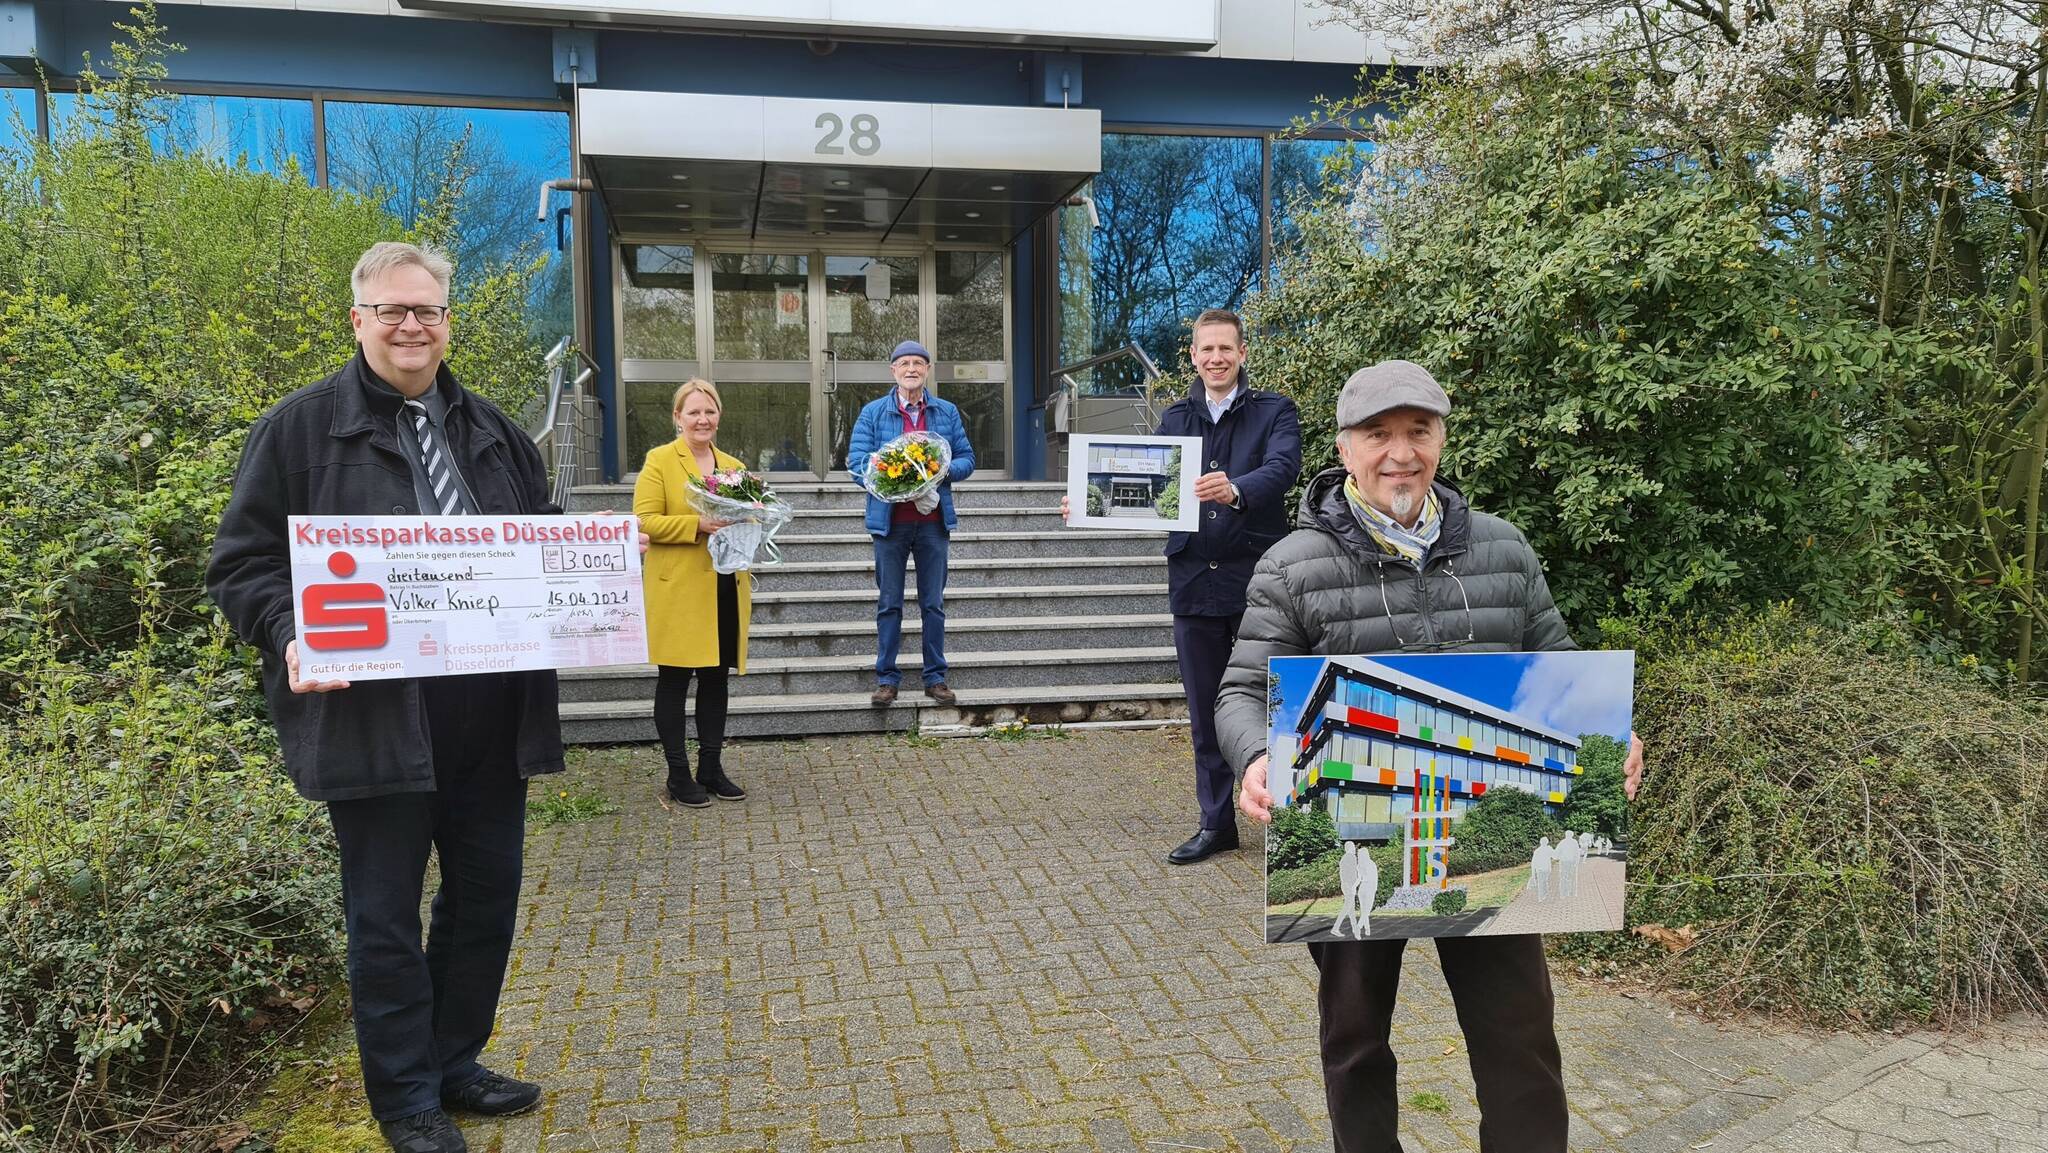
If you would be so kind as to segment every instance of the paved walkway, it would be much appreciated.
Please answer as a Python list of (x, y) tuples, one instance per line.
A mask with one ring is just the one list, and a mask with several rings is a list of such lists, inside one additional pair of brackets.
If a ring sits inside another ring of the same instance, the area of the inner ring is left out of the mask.
[(1589, 856), (1580, 863), (1577, 887), (1571, 898), (1552, 890), (1547, 901), (1538, 901), (1533, 887), (1526, 887), (1485, 927), (1486, 934), (1551, 933), (1585, 931), (1622, 924), (1625, 901), (1625, 862), (1621, 857)]
[[(525, 1118), (465, 1125), (478, 1151), (752, 1150), (916, 1153), (961, 1149), (1043, 1149), (1171, 1153), (1177, 1149), (1328, 1150), (1316, 1050), (1313, 973), (1302, 948), (1260, 943), (1261, 859), (1255, 850), (1176, 870), (1160, 858), (1195, 825), (1185, 729), (1012, 742), (875, 738), (739, 746), (728, 765), (754, 795), (746, 803), (670, 814), (655, 803), (659, 756), (644, 748), (599, 751), (562, 786), (595, 788), (619, 803), (613, 815), (533, 832), (520, 937), (490, 1062), (546, 1083), (544, 1109)], [(2041, 1040), (2007, 1058), (1942, 1057), (1943, 1095), (1912, 1104), (1931, 1049), (1886, 1066), (1896, 1041), (1718, 1026), (1561, 971), (1560, 1018), (1577, 1151), (1880, 1149), (1893, 1145), (1803, 1144), (1806, 1124), (1833, 1125), (1854, 1140), (1952, 1133), (1957, 1149), (2023, 1150), (2026, 1126), (2040, 1124)], [(1404, 1098), (1429, 1091), (1448, 1108), (1407, 1112), (1408, 1150), (1476, 1150), (1476, 1107), (1451, 1006), (1429, 945), (1413, 946), (1396, 1027)], [(1862, 1129), (1858, 1093), (1892, 1102)]]

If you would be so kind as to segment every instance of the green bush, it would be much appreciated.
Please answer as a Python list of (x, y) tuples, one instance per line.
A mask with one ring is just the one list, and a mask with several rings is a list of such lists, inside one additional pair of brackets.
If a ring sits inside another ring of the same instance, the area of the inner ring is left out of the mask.
[(1469, 875), (1528, 863), (1541, 837), (1549, 836), (1555, 845), (1564, 831), (1550, 816), (1543, 800), (1520, 789), (1504, 787), (1487, 791), (1454, 825), (1453, 834), (1457, 843), (1450, 850), (1446, 862), (1450, 875)]
[(1270, 867), (1277, 869), (1297, 868), (1327, 855), (1339, 852), (1341, 848), (1331, 816), (1321, 805), (1306, 807), (1286, 806), (1276, 809), (1269, 834)]
[[(315, 187), (298, 172), (266, 173), (200, 156), (158, 154), (149, 133), (166, 115), (153, 85), (170, 49), (146, 4), (116, 52), (111, 76), (86, 75), (78, 106), (48, 147), (0, 150), (0, 513), (0, 659), (28, 648), (47, 621), (64, 658), (98, 662), (137, 639), (139, 558), (158, 547), (166, 630), (187, 633), (204, 627), (203, 569), (246, 428), (263, 409), (290, 391), (328, 375), (351, 357), (349, 270), (364, 248), (383, 239), (446, 239), (455, 232), (461, 156), (449, 157), (449, 177), (414, 233), (360, 196)], [(449, 360), (464, 384), (517, 415), (539, 391), (541, 344), (521, 313), (535, 269), (512, 265), (463, 270)]]
[(1871, 627), (1845, 631), (1821, 627), (1780, 609), (1711, 629), (1681, 626), (1608, 636), (1645, 654), (1636, 696), (1649, 765), (1632, 813), (1628, 922), (1693, 928), (1694, 942), (1676, 953), (1639, 936), (1583, 935), (1557, 943), (1565, 955), (1645, 966), (1665, 981), (1694, 990), (1709, 1007), (1768, 1009), (1832, 1024), (1943, 1021), (2048, 1005), (2048, 817), (2048, 710), (2007, 700), (1917, 655), (1905, 638)]
[(1341, 853), (1333, 853), (1296, 867), (1273, 869), (1268, 876), (1267, 900), (1269, 904), (1281, 904), (1300, 900), (1341, 895)]
[(1940, 357), (1923, 338), (1876, 327), (1845, 301), (1827, 266), (1780, 242), (1768, 207), (1698, 164), (1668, 162), (1669, 152), (1642, 131), (1629, 107), (1630, 86), (1592, 75), (1504, 93), (1428, 76), (1398, 92), (1362, 179), (1334, 183), (1318, 205), (1296, 215), (1301, 239), (1284, 254), (1271, 288), (1248, 303), (1261, 381), (1292, 396), (1301, 408), (1305, 472), (1335, 465), (1333, 408), (1341, 385), (1356, 368), (1390, 357), (1418, 361), (1438, 377), (1454, 400), (1442, 473), (1481, 509), (1503, 517), (1529, 534), (1565, 618), (1584, 636), (1606, 615), (1753, 606), (1795, 596), (1834, 623), (1856, 620), (1887, 598), (1908, 546), (1897, 534), (1896, 489), (1922, 466), (1896, 447), (1896, 418), (1873, 419), (1895, 392), (1934, 379)]
[(290, 1016), (308, 1003), (311, 987), (333, 977), (340, 954), (340, 905), (328, 826), (319, 808), (298, 798), (277, 768), (272, 734), (250, 706), (251, 677), (223, 630), (185, 648), (192, 666), (171, 676), (159, 673), (146, 645), (97, 674), (47, 658), (16, 666), (31, 689), (0, 733), (0, 952), (0, 1130), (30, 1126), (45, 1150), (148, 1147), (205, 1111), (236, 1047), (277, 1015)]
[(1461, 889), (1450, 889), (1438, 893), (1432, 900), (1430, 906), (1431, 913), (1438, 916), (1450, 916), (1462, 912), (1467, 904), (1467, 892)]
[(1087, 486), (1086, 501), (1086, 514), (1092, 516), (1104, 516), (1107, 505), (1107, 497), (1101, 486), (1093, 484)]

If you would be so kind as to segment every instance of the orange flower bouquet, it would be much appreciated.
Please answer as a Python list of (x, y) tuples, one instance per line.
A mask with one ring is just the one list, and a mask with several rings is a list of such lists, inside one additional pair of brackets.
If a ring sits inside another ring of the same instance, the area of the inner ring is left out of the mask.
[(937, 489), (948, 477), (951, 458), (950, 446), (943, 437), (927, 432), (908, 432), (887, 442), (869, 456), (861, 482), (870, 493), (887, 502), (916, 501), (920, 511), (928, 512), (937, 507)]

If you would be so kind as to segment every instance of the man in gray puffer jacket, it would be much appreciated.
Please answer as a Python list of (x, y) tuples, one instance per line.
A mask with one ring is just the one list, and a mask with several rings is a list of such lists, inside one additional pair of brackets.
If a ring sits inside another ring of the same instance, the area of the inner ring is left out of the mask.
[[(1399, 651), (1538, 651), (1574, 648), (1533, 551), (1520, 531), (1499, 518), (1473, 511), (1455, 489), (1434, 479), (1451, 402), (1420, 365), (1390, 360), (1361, 370), (1348, 380), (1337, 403), (1338, 449), (1344, 465), (1312, 477), (1299, 505), (1296, 530), (1269, 550), (1256, 567), (1216, 711), (1223, 754), (1243, 778), (1239, 807), (1261, 824), (1271, 819), (1266, 759), (1268, 658), (1276, 656), (1369, 654)], [(1568, 1124), (1551, 988), (1540, 935), (1437, 938), (1439, 957), (1464, 1030), (1481, 1113), (1481, 1149), (1563, 1153)], [(1337, 1153), (1399, 1151), (1396, 1060), (1388, 1042), (1405, 940), (1309, 945), (1320, 972), (1319, 1003), (1325, 1086)], [(1641, 745), (1632, 738), (1625, 789), (1632, 796), (1641, 772)]]

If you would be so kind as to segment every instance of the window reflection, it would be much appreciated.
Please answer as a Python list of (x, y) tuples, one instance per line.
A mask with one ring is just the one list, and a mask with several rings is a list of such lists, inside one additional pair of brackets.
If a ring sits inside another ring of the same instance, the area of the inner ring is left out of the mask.
[(625, 357), (636, 359), (692, 360), (696, 358), (695, 318), (694, 249), (688, 246), (631, 245), (623, 248), (624, 284), (621, 296)]
[(1271, 232), (1274, 259), (1276, 263), (1299, 241), (1299, 216), (1321, 191), (1333, 185), (1346, 186), (1364, 154), (1373, 147), (1370, 141), (1283, 139), (1272, 143)]
[(914, 256), (876, 257), (829, 255), (825, 258), (826, 344), (842, 361), (860, 360), (887, 361), (897, 343), (918, 337), (919, 329), (918, 259)]
[[(311, 181), (314, 173), (313, 118), (311, 101), (293, 99), (165, 93), (152, 101), (162, 118), (148, 133), (152, 148), (164, 153), (203, 155), (228, 164), (242, 164), (259, 171), (282, 172), (295, 168), (300, 178)], [(51, 92), (49, 102), (53, 136), (66, 132), (85, 134), (97, 131), (104, 113), (92, 109), (76, 92)]]
[[(1205, 307), (1238, 308), (1259, 280), (1264, 253), (1261, 227), (1263, 150), (1260, 138), (1106, 134), (1102, 138), (1102, 170), (1089, 186), (1102, 226), (1091, 230), (1085, 209), (1062, 209), (1059, 281), (1062, 299), (1061, 355), (1071, 362), (1136, 341), (1168, 372), (1185, 361), (1186, 322)], [(1095, 388), (1136, 383), (1098, 376)]]
[(0, 150), (21, 153), (36, 136), (38, 129), (35, 95), (31, 88), (0, 87)]
[(942, 251), (935, 254), (938, 346), (934, 351), (948, 361), (1005, 361), (1004, 342), (1004, 258), (1001, 252)]
[(540, 181), (569, 174), (569, 118), (567, 112), (329, 101), (325, 106), (329, 184), (364, 194), (412, 228), (430, 213), (443, 209), (453, 216), (451, 252), (457, 264), (458, 283), (497, 272), (508, 263), (546, 260), (527, 304), (529, 324), (544, 339), (573, 332), (573, 272), (568, 250), (556, 250), (556, 223), (536, 223), (532, 214)]

